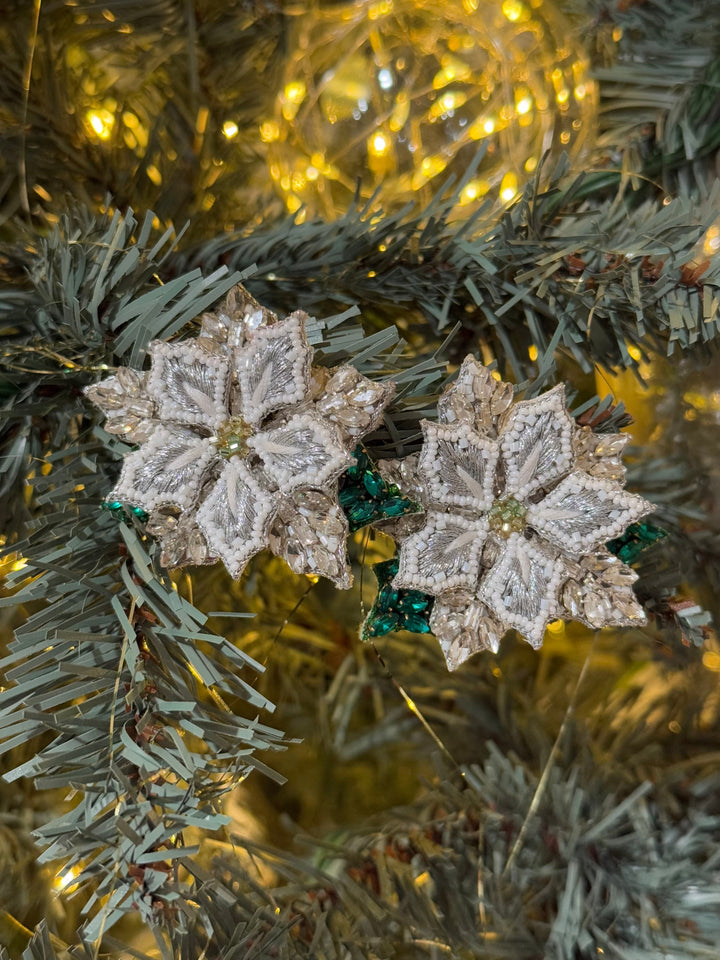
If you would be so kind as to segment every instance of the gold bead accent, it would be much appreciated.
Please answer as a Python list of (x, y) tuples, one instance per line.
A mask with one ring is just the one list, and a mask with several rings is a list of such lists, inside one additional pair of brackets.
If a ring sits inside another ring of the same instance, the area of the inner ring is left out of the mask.
[(509, 538), (513, 532), (522, 532), (525, 528), (527, 510), (526, 506), (513, 497), (508, 497), (501, 500), (494, 500), (488, 515), (490, 529), (505, 539)]
[(248, 452), (247, 439), (252, 435), (253, 430), (241, 416), (235, 416), (223, 422), (218, 429), (217, 436), (213, 438), (221, 456), (227, 460), (235, 456), (245, 457)]

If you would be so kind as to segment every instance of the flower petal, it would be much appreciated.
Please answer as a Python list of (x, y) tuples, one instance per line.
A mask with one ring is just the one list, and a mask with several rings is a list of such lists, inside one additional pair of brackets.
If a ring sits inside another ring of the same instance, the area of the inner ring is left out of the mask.
[(346, 545), (349, 532), (347, 520), (338, 503), (321, 491), (311, 490), (296, 490), (291, 497), (283, 497), (279, 502), (278, 512), (269, 533), (269, 546), (274, 553), (284, 559), (296, 574), (317, 574), (327, 578), (344, 590), (352, 586), (352, 577), (348, 566)]
[(500, 435), (501, 454), (506, 476), (506, 493), (521, 499), (527, 498), (540, 488), (561, 478), (571, 470), (574, 462), (572, 438), (575, 427), (574, 422), (565, 409), (564, 387), (559, 385), (537, 398), (516, 403), (510, 413)]
[(537, 540), (529, 541), (521, 534), (513, 534), (505, 542), (505, 549), (482, 581), (478, 595), (487, 605), (504, 627), (517, 629), (534, 648), (541, 647), (546, 624), (557, 617), (559, 585), (566, 574), (561, 560), (552, 556)]
[(186, 425), (201, 427), (212, 430), (227, 417), (227, 402), (229, 371), (229, 359), (223, 355), (210, 353), (193, 342), (169, 343), (154, 341), (150, 346), (152, 365), (148, 378), (147, 389), (150, 396), (156, 400), (160, 419)]
[(248, 447), (254, 450), (263, 461), (267, 474), (282, 492), (288, 492), (302, 486), (321, 486), (339, 475), (354, 462), (341, 443), (337, 428), (307, 413), (294, 415), (286, 424), (259, 432), (247, 440)]
[(623, 451), (631, 438), (628, 434), (596, 434), (586, 425), (577, 430), (573, 438), (573, 445), (575, 453), (575, 469), (580, 470), (597, 477), (624, 482), (626, 472), (622, 460)]
[(610, 586), (591, 576), (587, 576), (582, 580), (568, 579), (562, 587), (561, 600), (564, 608), (561, 615), (565, 618), (578, 620), (596, 629), (608, 626), (625, 626), (638, 625), (646, 622), (646, 614), (631, 588), (625, 587)]
[(464, 360), (454, 382), (444, 390), (438, 402), (438, 418), (440, 422), (449, 424), (465, 421), (480, 431), (494, 436), (497, 419), (513, 401), (513, 388), (510, 383), (494, 380), (490, 370), (469, 354)]
[(495, 620), (486, 606), (473, 596), (461, 593), (448, 593), (438, 597), (435, 601), (430, 619), (430, 627), (440, 643), (449, 670), (454, 670), (476, 652), (487, 650), (497, 653), (503, 630)]
[(140, 507), (150, 513), (161, 506), (174, 506), (181, 510), (188, 510), (193, 506), (208, 469), (217, 457), (216, 450), (210, 442), (187, 429), (158, 426), (149, 441), (125, 457), (121, 474), (116, 487), (108, 498)]
[(545, 539), (557, 545), (558, 549), (571, 556), (579, 556), (617, 536), (631, 523), (654, 510), (653, 505), (639, 496), (626, 492), (615, 482), (594, 477), (578, 471), (567, 477), (540, 502), (529, 506), (527, 516), (527, 523)]
[(316, 412), (337, 424), (343, 434), (352, 439), (357, 439), (372, 431), (378, 426), (385, 408), (393, 397), (395, 390), (395, 384), (387, 381), (381, 382), (374, 381), (362, 375), (353, 366), (345, 365), (338, 368), (326, 384), (315, 404)]
[(228, 292), (224, 301), (213, 312), (202, 315), (200, 336), (232, 349), (239, 347), (259, 326), (274, 324), (277, 320), (276, 315), (259, 304), (242, 285), (238, 284)]
[(217, 481), (197, 512), (197, 523), (204, 534), (213, 553), (220, 557), (233, 577), (239, 578), (250, 558), (268, 544), (268, 527), (277, 510), (277, 499), (275, 494), (261, 486), (242, 459), (235, 457), (228, 461)]
[(422, 426), (425, 438), (418, 465), (430, 501), (451, 506), (464, 506), (479, 511), (488, 511), (493, 501), (496, 464), (499, 456), (499, 448), (497, 442), (480, 437), (467, 422), (461, 421), (457, 424), (445, 426), (423, 421)]
[(241, 395), (241, 414), (248, 423), (257, 425), (270, 413), (281, 408), (301, 403), (308, 395), (312, 350), (305, 337), (305, 326), (304, 315), (296, 314), (269, 327), (260, 327), (246, 346), (236, 352), (235, 360)]
[(393, 582), (393, 587), (418, 590), (435, 595), (457, 588), (473, 591), (477, 583), (480, 570), (482, 548), (487, 535), (488, 525), (485, 519), (471, 520), (463, 516), (430, 511), (427, 515), (425, 527), (402, 542), (399, 570)]

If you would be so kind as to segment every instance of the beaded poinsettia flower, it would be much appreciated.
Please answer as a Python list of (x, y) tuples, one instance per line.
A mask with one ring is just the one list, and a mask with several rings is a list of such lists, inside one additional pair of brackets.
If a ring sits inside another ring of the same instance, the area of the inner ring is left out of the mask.
[(376, 427), (394, 392), (394, 384), (373, 382), (348, 365), (330, 370), (312, 365), (313, 351), (305, 336), (306, 315), (298, 310), (282, 321), (258, 304), (242, 287), (235, 287), (219, 310), (203, 317), (199, 338), (177, 342), (154, 341), (149, 348), (151, 364), (147, 373), (121, 367), (114, 376), (86, 389), (88, 397), (107, 414), (106, 429), (141, 445), (125, 457), (117, 485), (107, 499), (145, 510), (149, 516), (147, 530), (159, 538), (167, 567), (212, 562), (220, 558), (234, 577), (239, 577), (251, 557), (267, 546), (298, 572), (324, 575), (343, 588), (352, 585), (346, 555), (347, 521), (337, 499), (337, 478), (355, 461), (351, 454), (361, 437)]
[(418, 590), (435, 596), (430, 625), (439, 640), (451, 670), (479, 649), (497, 650), (502, 635), (513, 627), (535, 648), (541, 646), (547, 623), (557, 618), (576, 619), (594, 627), (633, 624), (645, 619), (631, 587), (637, 575), (603, 546), (654, 507), (648, 501), (623, 489), (624, 469), (619, 459), (628, 437), (620, 434), (598, 435), (576, 423), (566, 410), (562, 384), (535, 398), (513, 403), (512, 384), (495, 381), (488, 370), (468, 355), (455, 382), (442, 394), (438, 408), (438, 423), (423, 421), (424, 443), (415, 465), (405, 462), (403, 474), (415, 473), (416, 491), (427, 508), (422, 528), (403, 536), (395, 588)]

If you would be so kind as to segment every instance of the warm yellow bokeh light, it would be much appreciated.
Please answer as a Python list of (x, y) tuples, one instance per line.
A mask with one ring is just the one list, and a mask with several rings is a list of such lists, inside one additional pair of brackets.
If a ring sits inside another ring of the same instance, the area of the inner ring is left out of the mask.
[(237, 123), (231, 120), (228, 120), (223, 123), (222, 131), (225, 137), (230, 140), (237, 136), (239, 129)]
[(513, 172), (509, 171), (504, 176), (501, 183), (500, 192), (500, 196), (503, 201), (508, 202), (512, 200), (516, 195), (518, 191), (518, 178)]
[(86, 116), (87, 123), (96, 136), (102, 140), (107, 140), (111, 136), (115, 120), (114, 116), (108, 109), (102, 108), (100, 109), (87, 111)]
[(371, 147), (370, 145), (371, 152), (378, 156), (384, 155), (388, 149), (388, 140), (385, 135), (381, 133), (376, 133), (371, 139)]
[[(564, 19), (550, 0), (467, 0), (449, 6), (442, 0), (370, 0), (369, 4), (341, 0), (318, 15), (316, 8), (294, 17), (288, 44), (287, 70), (276, 91), (274, 114), (260, 123), (260, 141), (268, 145), (268, 162), (273, 180), (283, 192), (300, 197), (310, 212), (333, 218), (348, 207), (359, 184), (362, 197), (369, 198), (379, 186), (384, 204), (393, 206), (411, 199), (428, 203), (444, 172), (461, 179), (483, 141), (486, 146), (476, 178), (504, 201), (513, 200), (546, 151), (577, 150), (593, 131), (594, 90), (583, 51), (568, 35)], [(461, 189), (460, 205), (480, 201), (486, 191), (473, 184)], [(305, 184), (300, 190), (297, 172), (301, 172)], [(323, 159), (317, 163), (311, 153), (320, 152)], [(408, 23), (412, 23), (412, 39), (408, 43)]]
[(517, 22), (524, 18), (527, 14), (524, 4), (516, 0), (503, 0), (502, 7), (502, 14), (511, 22)]
[(277, 140), (280, 135), (280, 131), (278, 123), (274, 121), (266, 121), (260, 125), (260, 137), (262, 142), (269, 143)]

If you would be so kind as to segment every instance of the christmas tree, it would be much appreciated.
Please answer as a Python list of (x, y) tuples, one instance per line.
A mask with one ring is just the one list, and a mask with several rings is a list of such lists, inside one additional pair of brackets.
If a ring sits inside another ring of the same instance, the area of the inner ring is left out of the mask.
[(720, 589), (718, 322), (720, 300), (719, 11), (711, 1), (392, 0), (308, 3), (125, 0), (7, 1), (0, 27), (0, 218), (2, 607), (0, 718), (0, 957), (100, 957), (558, 960), (716, 957), (720, 943), (717, 600)]

